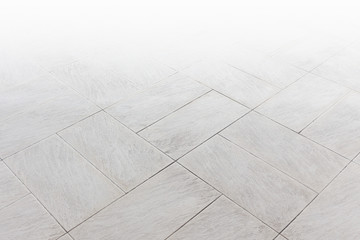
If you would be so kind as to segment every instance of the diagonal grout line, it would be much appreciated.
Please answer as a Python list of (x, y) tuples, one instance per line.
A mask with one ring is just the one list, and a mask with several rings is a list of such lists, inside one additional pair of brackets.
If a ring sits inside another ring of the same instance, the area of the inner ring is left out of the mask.
[(189, 219), (183, 224), (179, 227), (172, 233), (167, 237), (163, 240), (167, 240), (168, 239), (177, 232), (183, 227), (186, 225), (190, 222), (200, 214), (209, 207), (217, 200), (223, 195), (220, 191), (219, 194), (220, 192), (219, 196), (218, 196), (202, 209), (197, 213)]
[[(25, 195), (14, 201), (0, 208), (0, 212), (4, 209), (12, 205), (26, 197), (26, 196), (31, 195), (33, 194), (31, 192), (27, 192)], [(16, 176), (15, 176), (16, 178), (18, 177)]]

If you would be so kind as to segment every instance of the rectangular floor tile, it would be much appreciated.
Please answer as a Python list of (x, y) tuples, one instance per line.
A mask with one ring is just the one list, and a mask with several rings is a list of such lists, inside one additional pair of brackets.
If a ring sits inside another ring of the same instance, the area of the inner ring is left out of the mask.
[(130, 128), (136, 132), (141, 130), (146, 127), (169, 114), (177, 109), (210, 90), (210, 89), (180, 74), (175, 74), (151, 88), (140, 93), (134, 95), (106, 109), (106, 111)]
[(315, 191), (320, 192), (343, 168), (348, 162), (348, 160), (317, 144), (305, 138), (259, 114), (252, 112), (242, 118), (220, 133), (221, 135), (265, 161), (269, 163), (273, 166), (291, 176)]
[(215, 92), (210, 92), (181, 109), (163, 119), (146, 129), (140, 132), (139, 134), (173, 158), (176, 159), (187, 153), (189, 151), (246, 113), (248, 109), (237, 103)]
[(130, 130), (125, 127), (106, 113), (100, 112), (70, 127), (58, 134), (69, 143), (87, 159), (125, 191), (128, 191), (148, 178), (172, 162), (171, 159), (166, 156)]
[(73, 149), (57, 136), (54, 136), (44, 140), (37, 144), (6, 159), (5, 162), (19, 178), (59, 222), (67, 230), (71, 229), (124, 193), (112, 183)]
[(42, 239), (51, 240), (55, 240), (65, 233), (65, 232), (60, 226), (32, 195), (28, 195), (11, 205), (1, 210), (0, 211), (0, 239), (9, 240), (37, 240)]
[(252, 76), (224, 63), (215, 61), (202, 61), (202, 62), (195, 64), (191, 67), (184, 70), (183, 73), (189, 76), (195, 80), (199, 81), (248, 107), (252, 109), (280, 90), (266, 82)]
[(66, 88), (64, 85), (57, 83), (51, 75), (44, 75), (27, 82), (15, 86), (10, 88), (7, 88), (3, 91), (0, 90), (0, 120), (7, 118), (14, 114), (23, 112), (29, 109), (29, 108), (33, 108), (42, 103), (50, 100), (66, 92)]
[(96, 59), (85, 58), (70, 64), (58, 67), (51, 71), (51, 73), (57, 80), (61, 81), (78, 92), (91, 101), (103, 108), (108, 106), (127, 96), (131, 93), (138, 91), (134, 83), (130, 81), (124, 76), (119, 75), (115, 73), (104, 63)]
[(335, 37), (331, 35), (313, 34), (312, 36), (308, 36), (300, 38), (287, 46), (281, 48), (276, 52), (276, 56), (282, 59), (286, 62), (294, 65), (307, 71), (310, 71), (321, 64), (348, 44), (349, 43), (342, 39)]
[(19, 151), (44, 138), (49, 136), (62, 129), (94, 113), (99, 110), (96, 106), (87, 101), (76, 93), (70, 91), (44, 103), (39, 105), (35, 108), (14, 115), (1, 122), (0, 127), (0, 157), (4, 158)]
[(360, 166), (356, 164), (350, 164), (311, 204), (307, 207), (283, 233), (284, 236), (292, 240), (314, 240), (312, 239), (323, 240), (354, 239), (360, 239), (360, 210), (359, 206), (360, 198)]
[(175, 163), (131, 192), (97, 214), (69, 233), (77, 240), (94, 240), (105, 239), (109, 240), (148, 239), (164, 239), (176, 230), (192, 217), (199, 212), (214, 200), (219, 194), (218, 192), (183, 168)]
[(257, 219), (231, 201), (222, 195), (219, 199), (218, 199), (192, 220), (170, 237), (169, 240), (217, 240), (221, 239), (232, 240), (252, 240), (256, 239), (271, 240), (277, 235), (277, 233)]
[(337, 82), (342, 85), (346, 86), (355, 90), (360, 91), (360, 80), (359, 82), (360, 74), (360, 70), (358, 64), (360, 61), (360, 48), (359, 50), (351, 48), (346, 48), (348, 49), (343, 50), (328, 60), (312, 72), (323, 77)]
[(0, 161), (0, 209), (12, 203), (28, 194), (29, 192), (26, 188), (17, 178), (6, 166), (3, 162)]
[(260, 106), (257, 111), (286, 126), (298, 132), (304, 128), (314, 120), (348, 92), (349, 90), (339, 85), (311, 74), (309, 74), (275, 96)]
[(220, 136), (215, 136), (204, 144), (200, 146), (187, 155), (180, 159), (180, 163), (240, 205), (273, 228), (278, 231), (282, 230), (315, 196), (314, 192), (257, 158)]
[(235, 50), (229, 49), (228, 53), (224, 55), (224, 60), (231, 65), (248, 73), (251, 74), (280, 88), (283, 88), (287, 86), (300, 78), (306, 74), (306, 72), (285, 62), (279, 60), (274, 57), (268, 56), (254, 52), (247, 51), (239, 52)]
[(350, 159), (354, 158), (360, 151), (360, 141), (359, 143), (360, 135), (360, 94), (356, 93), (352, 93), (337, 104), (303, 131), (302, 134), (319, 143), (337, 152)]

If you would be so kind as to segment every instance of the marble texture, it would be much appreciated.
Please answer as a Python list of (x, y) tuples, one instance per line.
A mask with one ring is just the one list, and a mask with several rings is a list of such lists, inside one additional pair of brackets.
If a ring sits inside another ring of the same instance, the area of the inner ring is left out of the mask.
[(57, 136), (52, 136), (25, 150), (20, 152), (5, 160), (6, 163), (17, 176), (29, 189), (67, 231), (74, 227), (123, 194), (123, 192), (119, 189), (81, 156), (62, 140)]
[(360, 144), (359, 140), (360, 136), (360, 93), (351, 93), (346, 98), (339, 102), (332, 108), (318, 119), (302, 132), (303, 135), (325, 146), (350, 159), (354, 158), (360, 151)]
[(7, 167), (3, 162), (0, 162), (0, 210), (10, 204), (23, 197), (29, 193), (29, 192), (26, 188), (16, 177)]
[(170, 115), (140, 132), (140, 135), (174, 159), (177, 159), (182, 156), (207, 139), (246, 113), (248, 109), (224, 96), (212, 91), (197, 99), (196, 100)]
[(315, 34), (305, 36), (298, 39), (277, 50), (275, 53), (275, 56), (290, 64), (292, 64), (298, 67), (307, 71), (311, 71), (339, 51), (349, 43), (348, 41), (332, 35), (328, 34), (323, 34), (313, 33)]
[(131, 239), (164, 239), (189, 220), (219, 196), (218, 192), (179, 165), (175, 163), (164, 170), (137, 188), (97, 214), (70, 232), (74, 239), (79, 240), (118, 240), (122, 239), (126, 240)]
[(104, 108), (124, 98), (130, 94), (138, 91), (137, 85), (124, 77), (125, 76), (118, 75), (110, 69), (110, 67), (96, 58), (84, 58), (80, 60), (63, 66), (52, 69), (51, 73), (56, 79), (64, 83), (78, 92), (88, 99), (102, 108)]
[(267, 226), (231, 201), (225, 197), (223, 195), (202, 212), (171, 236), (168, 240), (216, 240), (221, 239), (232, 240), (252, 240), (256, 239), (271, 240), (278, 234), (276, 232)]
[(255, 110), (292, 129), (297, 132), (301, 131), (303, 129), (330, 107), (343, 97), (349, 90), (339, 85), (311, 74), (309, 74), (304, 77), (266, 102)]
[(202, 179), (209, 183), (221, 192), (258, 218), (266, 223), (274, 229), (280, 231), (316, 196), (314, 192), (257, 158), (220, 136), (215, 136), (179, 160), (179, 162)]
[(0, 125), (0, 157), (4, 159), (4, 158), (17, 152), (33, 144), (82, 119), (94, 113), (99, 110), (96, 106), (87, 101), (77, 94), (69, 90), (68, 92), (41, 104), (34, 108), (30, 108), (23, 112), (11, 116), (2, 121)]
[(211, 90), (210, 89), (180, 74), (176, 74), (172, 76), (148, 89), (143, 92), (136, 94), (106, 109), (106, 111), (116, 118), (121, 122), (134, 131), (137, 132), (169, 114), (198, 97), (207, 92)]
[(255, 51), (236, 51), (236, 49), (230, 48), (224, 55), (224, 60), (231, 65), (272, 84), (280, 88), (283, 88), (294, 82), (306, 74), (306, 72), (300, 69), (282, 61), (274, 57), (259, 53)]
[(4, 90), (0, 89), (0, 121), (13, 115), (17, 113), (21, 113), (31, 108), (34, 108), (38, 105), (42, 103), (50, 100), (62, 94), (66, 93), (67, 89), (64, 85), (57, 83), (51, 75), (43, 75), (33, 80), (26, 82)]
[(348, 162), (348, 160), (317, 144), (307, 139), (255, 112), (252, 112), (242, 118), (220, 133), (221, 135), (280, 170), (312, 189), (319, 192), (343, 169)]
[(315, 239), (319, 240), (360, 239), (360, 220), (360, 210), (359, 206), (360, 198), (360, 166), (356, 164), (350, 164), (302, 213), (291, 224), (283, 233), (284, 236), (292, 240), (311, 240)]
[(360, 59), (360, 50), (349, 47), (339, 52), (339, 53), (332, 57), (317, 68), (313, 70), (313, 73), (334, 81), (344, 86), (346, 86), (357, 91), (360, 91), (360, 80), (359, 82), (360, 74), (360, 70), (358, 66)]
[(35, 198), (31, 195), (27, 195), (27, 196), (23, 198), (11, 205), (5, 208), (0, 210), (0, 239), (9, 240), (37, 240), (42, 239), (51, 240), (55, 240), (65, 233), (65, 232), (60, 226), (53, 218)]
[(250, 108), (254, 108), (255, 107), (279, 91), (279, 89), (266, 82), (254, 77), (235, 68), (219, 61), (209, 60), (197, 63), (181, 72), (189, 76), (193, 79), (199, 81), (229, 97)]
[(169, 158), (131, 131), (122, 125), (116, 120), (104, 112), (100, 112), (58, 133), (61, 137), (78, 151), (88, 160), (114, 182), (122, 189), (127, 192), (172, 162)]

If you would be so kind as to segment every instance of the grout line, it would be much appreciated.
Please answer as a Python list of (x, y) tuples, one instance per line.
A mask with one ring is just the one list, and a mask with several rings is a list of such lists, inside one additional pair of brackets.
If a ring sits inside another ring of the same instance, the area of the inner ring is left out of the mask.
[[(26, 197), (26, 196), (31, 195), (33, 194), (29, 191), (30, 192), (28, 192), (24, 195), (18, 199), (0, 208), (0, 212), (6, 208), (12, 205)], [(26, 186), (23, 187), (27, 188)], [(16, 176), (15, 176), (16, 178), (18, 177)]]
[(219, 196), (218, 196), (202, 209), (197, 213), (189, 219), (179, 227), (172, 233), (167, 237), (163, 240), (167, 240), (169, 238), (181, 229), (195, 218), (205, 210), (209, 207), (217, 200), (222, 196), (224, 195), (220, 192), (218, 193), (220, 193)]

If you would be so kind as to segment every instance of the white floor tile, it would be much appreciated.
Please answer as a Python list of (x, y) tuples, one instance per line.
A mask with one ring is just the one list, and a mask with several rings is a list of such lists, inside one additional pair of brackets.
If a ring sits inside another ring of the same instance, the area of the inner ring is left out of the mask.
[(47, 209), (60, 223), (67, 231), (88, 218), (97, 211), (104, 207), (124, 193), (89, 163), (67, 144), (57, 136), (53, 136), (33, 146), (6, 159), (6, 163)]
[(208, 185), (175, 163), (130, 193), (118, 200), (114, 203), (70, 232), (71, 235), (77, 240), (108, 239), (106, 240), (151, 239), (164, 239), (189, 220), (219, 196), (219, 193), (213, 189)]
[(130, 130), (125, 127), (106, 113), (100, 112), (70, 127), (58, 134), (69, 143), (87, 159), (125, 191), (130, 190), (172, 162), (171, 159), (166, 156)]
[(180, 157), (234, 121), (246, 113), (248, 109), (237, 103), (215, 92), (210, 92), (186, 106), (151, 126), (140, 132), (140, 135), (167, 154), (173, 158), (176, 159)]
[(276, 230), (281, 231), (315, 196), (314, 192), (257, 158), (220, 136), (216, 136), (211, 139), (181, 159), (180, 163), (220, 191)]
[(71, 236), (67, 234), (58, 239), (59, 240), (73, 240), (73, 238), (69, 237)]
[(252, 112), (242, 118), (220, 133), (221, 135), (265, 161), (314, 190), (320, 192), (343, 168), (348, 163), (347, 159), (343, 158), (329, 150), (305, 138), (259, 114)]

